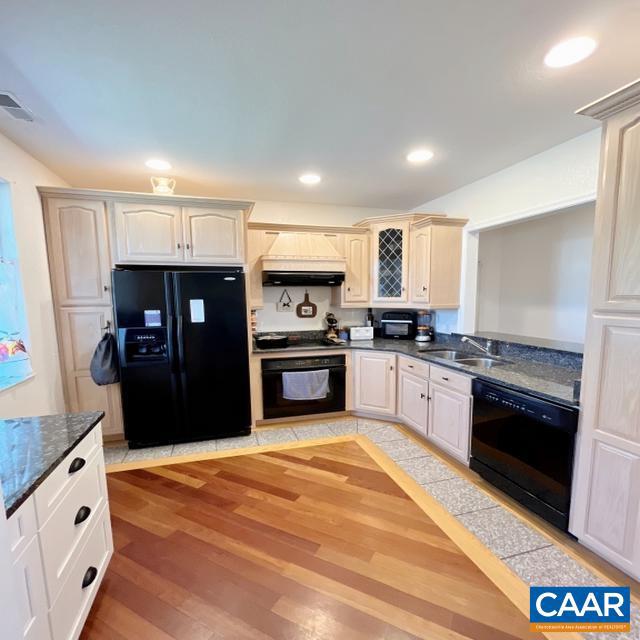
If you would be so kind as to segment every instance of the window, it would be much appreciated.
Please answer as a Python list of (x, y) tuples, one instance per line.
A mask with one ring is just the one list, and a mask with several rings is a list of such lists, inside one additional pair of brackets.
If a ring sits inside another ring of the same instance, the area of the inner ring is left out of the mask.
[(29, 354), (28, 331), (15, 237), (9, 185), (0, 181), (0, 390), (15, 385), (29, 376), (32, 372)]

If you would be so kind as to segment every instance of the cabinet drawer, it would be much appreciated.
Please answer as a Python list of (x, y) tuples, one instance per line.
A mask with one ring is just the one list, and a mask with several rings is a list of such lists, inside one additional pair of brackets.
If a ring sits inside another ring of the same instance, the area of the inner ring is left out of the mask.
[(43, 554), (45, 575), (50, 605), (54, 603), (73, 565), (75, 556), (80, 549), (106, 501), (105, 474), (102, 455), (94, 455), (83, 470), (82, 475), (58, 505), (40, 532), (40, 541)]
[[(37, 519), (39, 527), (42, 528), (57, 506), (75, 483), (82, 475), (90, 458), (102, 448), (102, 432), (100, 423), (84, 438), (58, 466), (37, 490), (34, 494)], [(74, 472), (70, 470), (71, 464), (77, 458), (84, 461), (83, 467)]]
[(8, 520), (9, 542), (10, 551), (14, 560), (22, 553), (37, 532), (37, 525), (34, 496), (32, 495), (16, 510)]
[(109, 518), (109, 512), (105, 505), (97, 518), (82, 548), (78, 554), (60, 593), (49, 614), (51, 625), (53, 640), (74, 640), (79, 636), (107, 567), (113, 548)]
[(453, 389), (467, 394), (471, 394), (471, 377), (453, 372), (451, 370), (434, 365), (430, 365), (430, 379), (445, 387)]
[(398, 356), (398, 365), (400, 370), (427, 379), (429, 378), (430, 369), (429, 364), (415, 359), (402, 356)]

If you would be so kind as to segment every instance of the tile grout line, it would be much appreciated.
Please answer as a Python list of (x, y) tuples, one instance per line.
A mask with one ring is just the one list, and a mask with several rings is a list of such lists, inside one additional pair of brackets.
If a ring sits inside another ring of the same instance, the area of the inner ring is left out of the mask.
[(556, 546), (552, 543), (550, 543), (542, 546), (531, 549), (521, 552), (505, 556), (497, 556), (503, 561), (524, 555), (530, 553)]

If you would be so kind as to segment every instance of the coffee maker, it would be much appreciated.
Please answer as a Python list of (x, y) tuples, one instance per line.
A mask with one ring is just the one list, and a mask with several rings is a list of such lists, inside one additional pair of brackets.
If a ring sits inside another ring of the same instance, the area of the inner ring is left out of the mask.
[(325, 316), (325, 321), (327, 324), (327, 330), (323, 339), (323, 343), (331, 345), (340, 345), (345, 344), (346, 341), (338, 337), (337, 332), (338, 320), (333, 313), (327, 312)]

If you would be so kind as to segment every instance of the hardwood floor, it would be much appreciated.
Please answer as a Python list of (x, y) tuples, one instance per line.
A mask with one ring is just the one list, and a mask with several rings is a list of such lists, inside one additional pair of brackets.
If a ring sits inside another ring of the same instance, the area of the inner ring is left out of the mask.
[(525, 615), (489, 580), (433, 520), (426, 515), (356, 441), (343, 442), (112, 473), (107, 476), (116, 551), (81, 638), (188, 640), (297, 639), (393, 640), (403, 638), (506, 640), (510, 638), (534, 638)]

